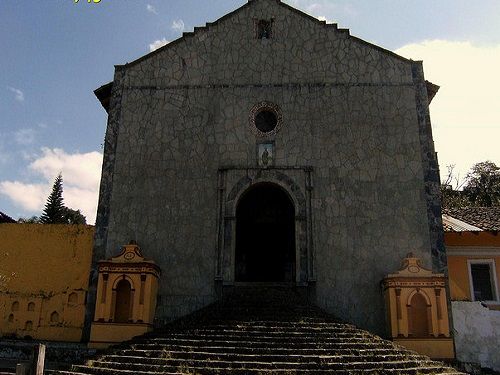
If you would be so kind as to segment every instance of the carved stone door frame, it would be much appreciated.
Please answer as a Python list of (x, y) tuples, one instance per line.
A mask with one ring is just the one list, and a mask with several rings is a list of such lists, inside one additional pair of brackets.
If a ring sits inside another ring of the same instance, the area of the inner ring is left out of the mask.
[(309, 167), (293, 167), (287, 168), (283, 167), (265, 168), (228, 167), (218, 169), (218, 205), (217, 228), (216, 270), (215, 281), (224, 285), (234, 285), (235, 281), (236, 209), (240, 198), (250, 187), (262, 183), (269, 183), (277, 185), (285, 191), (293, 203), (295, 211), (295, 252), (296, 256), (295, 285), (300, 286), (306, 286), (315, 281), (314, 252), (312, 230), (313, 218), (311, 205), (313, 186), (313, 169)]

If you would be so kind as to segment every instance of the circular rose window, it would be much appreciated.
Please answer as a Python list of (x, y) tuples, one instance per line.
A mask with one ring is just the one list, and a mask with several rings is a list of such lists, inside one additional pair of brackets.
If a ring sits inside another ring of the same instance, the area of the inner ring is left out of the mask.
[(255, 119), (255, 125), (259, 131), (266, 133), (271, 131), (275, 129), (277, 124), (277, 118), (274, 112), (270, 110), (265, 109), (261, 111), (256, 114)]
[(268, 102), (261, 102), (254, 106), (251, 111), (249, 120), (252, 130), (256, 135), (261, 136), (267, 136), (275, 134), (280, 128), (282, 124), (282, 119), (281, 112), (279, 108), (276, 104)]

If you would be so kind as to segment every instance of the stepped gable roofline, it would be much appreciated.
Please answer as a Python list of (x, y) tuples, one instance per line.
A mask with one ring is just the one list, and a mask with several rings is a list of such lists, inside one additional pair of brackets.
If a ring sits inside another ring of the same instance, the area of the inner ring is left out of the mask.
[(5, 223), (17, 223), (17, 221), (6, 214), (0, 211), (0, 224)]
[[(126, 63), (123, 65), (115, 65), (116, 70), (133, 66), (154, 56), (159, 53), (180, 43), (186, 39), (193, 36), (199, 31), (208, 29), (229, 18), (249, 7), (255, 2), (265, 0), (248, 0), (248, 2), (240, 7), (226, 14), (213, 22), (207, 22), (205, 26), (197, 27), (191, 32), (184, 32), (181, 37), (131, 62)], [(280, 0), (266, 0), (269, 1), (274, 1), (278, 4), (286, 9), (312, 21), (326, 28), (332, 28), (338, 32), (347, 34), (350, 38), (359, 43), (368, 46), (388, 55), (405, 62), (412, 63), (416, 61), (408, 59), (389, 50), (351, 35), (349, 29), (339, 28), (337, 23), (328, 23), (306, 13), (285, 3)], [(94, 92), (104, 108), (108, 111), (111, 91), (113, 81), (98, 88)], [(427, 91), (430, 103), (440, 87), (426, 80)]]
[[(194, 27), (194, 32), (184, 32), (181, 37), (131, 62), (124, 65), (126, 67), (137, 64), (159, 53), (164, 50), (173, 46), (181, 42), (187, 37), (191, 37), (201, 30), (207, 29), (229, 18), (243, 10), (251, 6), (255, 2), (264, 0), (248, 0), (248, 2), (242, 6), (230, 12), (213, 22), (207, 22), (205, 26), (201, 27)], [(333, 28), (341, 33), (345, 33), (358, 42), (366, 45), (406, 62), (410, 62), (412, 61), (389, 50), (366, 41), (360, 38), (351, 35), (348, 29), (340, 28), (339, 30), (337, 23), (333, 23), (329, 24), (314, 17), (300, 10), (282, 2), (281, 0), (266, 0), (269, 1), (274, 1), (283, 7), (299, 15), (327, 28)]]
[[(444, 209), (443, 214), (447, 215), (471, 226), (479, 228), (480, 231), (487, 231), (496, 232), (500, 231), (500, 207), (464, 207), (466, 208), (450, 209)], [(446, 227), (444, 231), (450, 231)]]

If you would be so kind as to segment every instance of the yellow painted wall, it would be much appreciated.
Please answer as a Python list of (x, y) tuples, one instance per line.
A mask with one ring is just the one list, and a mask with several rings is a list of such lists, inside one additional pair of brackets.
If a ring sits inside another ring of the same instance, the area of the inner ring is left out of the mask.
[[(490, 260), (494, 260), (496, 268), (496, 272), (497, 280), (500, 280), (500, 256), (493, 256), (475, 255), (474, 252), (476, 250), (480, 251), (489, 248), (496, 248), (500, 247), (500, 235), (489, 232), (450, 232), (445, 234), (445, 243), (446, 247), (453, 247), (453, 249), (459, 249), (462, 247), (467, 250), (463, 251), (470, 251), (470, 255), (452, 255), (448, 254), (448, 268), (451, 300), (468, 301), (472, 300), (467, 260), (479, 259)], [(490, 309), (500, 309), (499, 305), (490, 305)]]
[[(448, 263), (451, 300), (466, 301), (472, 301), (472, 297), (471, 294), (467, 260), (478, 259), (493, 259), (495, 262), (497, 280), (500, 280), (500, 256), (495, 257), (489, 256), (474, 256), (448, 256)], [(490, 308), (499, 309), (500, 307), (492, 305)]]
[[(108, 260), (99, 262), (99, 273), (97, 291), (97, 297), (94, 321), (91, 328), (91, 338), (89, 346), (93, 348), (104, 348), (117, 343), (128, 340), (152, 330), (156, 307), (156, 303), (160, 270), (153, 261), (144, 258), (138, 245), (136, 243), (123, 246), (121, 254)], [(131, 288), (129, 296), (130, 301), (127, 319), (122, 314), (120, 318), (127, 321), (117, 321), (116, 308), (123, 305), (118, 301), (117, 285), (124, 280), (128, 281)]]
[(445, 232), (445, 246), (469, 246), (488, 247), (486, 246), (496, 247), (500, 246), (500, 234), (493, 232), (489, 232), (486, 231), (482, 232)]
[(469, 279), (467, 263), (467, 257), (463, 256), (448, 256), (448, 262), (449, 280), (450, 288), (451, 300), (471, 300)]
[(29, 336), (37, 339), (80, 342), (85, 312), (85, 302), (91, 262), (93, 243), (94, 227), (85, 225), (0, 224), (0, 336), (15, 336), (22, 337)]

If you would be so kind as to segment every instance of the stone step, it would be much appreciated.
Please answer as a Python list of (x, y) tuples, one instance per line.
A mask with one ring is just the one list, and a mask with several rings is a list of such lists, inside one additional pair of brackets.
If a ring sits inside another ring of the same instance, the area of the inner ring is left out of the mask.
[(336, 321), (325, 321), (325, 319), (318, 319), (318, 321), (311, 321), (307, 320), (299, 321), (287, 321), (265, 320), (248, 320), (244, 321), (238, 320), (215, 320), (211, 323), (206, 322), (202, 325), (206, 327), (238, 326), (263, 327), (267, 328), (274, 327), (290, 327), (294, 328), (313, 327), (334, 328), (343, 329), (355, 329), (360, 330), (356, 326), (345, 323), (340, 323)]
[(103, 369), (97, 368), (93, 368), (81, 366), (81, 371), (85, 372), (79, 372), (71, 370), (59, 371), (46, 374), (49, 375), (78, 375), (101, 374), (125, 374), (130, 375), (134, 374), (141, 375), (171, 375), (194, 374), (192, 373), (179, 371), (171, 372), (163, 372), (159, 373), (151, 372), (137, 371), (123, 370)]
[(299, 374), (309, 375), (322, 374), (354, 375), (358, 374), (381, 375), (461, 374), (453, 369), (359, 329), (352, 325), (340, 322), (317, 308), (309, 305), (294, 292), (283, 288), (276, 290), (270, 288), (236, 289), (234, 295), (156, 331), (134, 339), (110, 349), (107, 353), (84, 365), (74, 365), (71, 371), (58, 372), (67, 375), (95, 374), (100, 375), (116, 374), (131, 375), (190, 374), (253, 375), (276, 374), (284, 375)]
[(204, 341), (224, 341), (228, 340), (244, 342), (248, 341), (266, 343), (281, 343), (285, 348), (288, 343), (316, 344), (329, 343), (350, 343), (371, 341), (375, 342), (375, 339), (362, 335), (358, 335), (350, 337), (346, 336), (341, 338), (337, 337), (327, 336), (322, 337), (309, 335), (277, 335), (273, 336), (255, 335), (240, 335), (214, 332), (209, 334), (197, 334), (195, 335), (187, 333), (171, 333), (168, 338), (155, 338), (150, 340), (150, 342), (160, 344), (167, 342), (173, 339), (178, 339), (182, 340), (193, 339)]
[[(230, 332), (250, 334), (272, 333), (273, 334), (287, 334), (285, 333), (293, 334), (304, 333), (317, 335), (318, 334), (323, 334), (344, 336), (354, 334), (363, 334), (373, 336), (373, 335), (365, 331), (353, 328), (327, 327), (271, 327), (259, 326), (255, 327), (249, 326), (241, 326), (221, 325), (217, 326), (193, 327), (187, 330), (182, 330), (184, 333), (191, 333), (216, 332)], [(174, 329), (169, 332), (163, 332), (163, 334), (168, 333), (173, 333), (182, 331), (178, 329)]]
[(93, 361), (91, 367), (79, 365), (74, 367), (73, 369), (84, 373), (90, 369), (95, 374), (94, 370), (112, 370), (117, 372), (126, 371), (132, 371), (136, 373), (141, 373), (145, 372), (154, 373), (174, 373), (179, 371), (183, 372), (189, 369), (193, 369), (198, 373), (200, 369), (207, 368), (215, 373), (226, 372), (232, 373), (232, 371), (237, 370), (269, 372), (273, 372), (277, 370), (286, 370), (290, 372), (301, 371), (305, 370), (312, 371), (324, 370), (335, 371), (362, 371), (377, 370), (382, 373), (388, 370), (395, 370), (404, 372), (405, 370), (419, 368), (421, 373), (427, 373), (446, 372), (445, 366), (426, 364), (422, 365), (416, 362), (407, 361), (383, 363), (375, 362), (331, 363), (295, 363), (281, 362), (277, 363), (261, 362), (251, 362), (253, 363), (232, 361), (228, 362), (222, 361), (199, 361), (193, 360), (187, 361), (171, 360), (166, 364), (159, 365), (155, 364)]
[[(206, 344), (201, 346), (174, 345), (162, 346), (161, 349), (156, 346), (150, 346), (146, 349), (142, 348), (136, 348), (132, 349), (115, 350), (114, 354), (130, 356), (159, 357), (166, 352), (175, 353), (209, 353), (213, 355), (221, 353), (229, 353), (241, 355), (249, 354), (258, 355), (267, 355), (272, 354), (289, 356), (290, 355), (311, 356), (311, 355), (322, 356), (332, 355), (332, 348), (312, 349), (282, 348), (277, 347), (219, 346), (211, 346)], [(421, 356), (412, 352), (396, 351), (392, 348), (383, 348), (359, 349), (355, 348), (343, 349), (336, 348), (334, 354), (340, 356), (346, 356), (385, 355), (389, 355), (397, 353), (401, 355), (412, 356)]]
[(149, 369), (154, 372), (163, 367), (199, 367), (206, 363), (210, 363), (210, 367), (223, 368), (252, 368), (269, 369), (280, 368), (292, 370), (295, 369), (333, 369), (337, 370), (348, 369), (357, 370), (379, 368), (398, 368), (402, 369), (410, 367), (423, 366), (433, 366), (434, 362), (429, 360), (425, 361), (420, 360), (402, 359), (391, 360), (385, 361), (381, 359), (373, 358), (366, 359), (362, 358), (348, 358), (344, 361), (334, 360), (329, 362), (327, 358), (310, 358), (306, 361), (294, 361), (290, 358), (283, 357), (279, 360), (268, 361), (267, 358), (260, 358), (256, 355), (252, 360), (250, 357), (221, 359), (212, 358), (208, 359), (188, 358), (184, 359), (178, 358), (153, 358), (117, 356), (111, 358), (105, 357), (92, 361), (92, 367), (98, 367), (124, 369)]
[[(207, 366), (199, 368), (188, 368), (180, 369), (174, 372), (156, 372), (129, 370), (120, 370), (83, 367), (82, 372), (72, 371), (60, 371), (56, 374), (65, 375), (90, 375), (88, 374), (103, 375), (119, 374), (128, 375), (177, 375), (181, 374), (186, 375), (211, 375), (215, 374), (224, 375), (291, 375), (290, 370), (282, 369), (274, 369), (268, 372), (264, 372), (258, 369), (215, 369)], [(463, 375), (463, 373), (447, 369), (433, 368), (428, 369), (416, 368), (408, 368), (403, 371), (396, 369), (387, 369), (382, 371), (378, 369), (358, 371), (332, 370), (305, 370), (293, 371), (293, 375), (333, 374), (338, 375), (360, 375), (364, 374), (369, 375), (421, 375), (425, 374), (444, 375)]]
[(282, 342), (261, 341), (249, 340), (232, 340), (225, 338), (218, 340), (212, 340), (208, 342), (205, 340), (197, 338), (165, 338), (154, 341), (135, 341), (127, 345), (119, 345), (115, 350), (121, 350), (129, 348), (142, 349), (140, 350), (157, 349), (160, 347), (173, 348), (180, 346), (187, 348), (202, 348), (213, 345), (225, 348), (237, 347), (242, 348), (247, 348), (255, 350), (257, 348), (268, 350), (277, 350), (281, 349), (286, 350), (356, 350), (364, 349), (368, 350), (377, 349), (386, 349), (391, 350), (406, 351), (406, 349), (396, 349), (392, 343), (385, 341), (374, 342), (376, 341), (338, 342), (287, 342), (285, 346)]
[[(245, 324), (208, 324), (196, 326), (193, 325), (188, 328), (189, 331), (194, 332), (201, 330), (210, 330), (214, 331), (229, 330), (244, 332), (291, 332), (328, 333), (332, 334), (353, 333), (358, 333), (363, 332), (369, 334), (369, 332), (358, 329), (352, 326), (332, 325), (325, 323), (321, 325), (317, 324), (301, 325), (299, 322), (294, 324), (284, 325), (267, 325), (261, 324), (257, 325)], [(172, 327), (172, 329), (158, 332), (153, 335), (149, 335), (146, 337), (152, 337), (162, 335), (166, 333), (181, 331), (186, 331), (186, 328), (182, 327)]]
[(335, 339), (357, 339), (372, 338), (375, 336), (362, 331), (333, 332), (317, 331), (295, 331), (291, 330), (283, 331), (275, 331), (271, 330), (267, 331), (261, 330), (251, 330), (251, 327), (247, 330), (231, 329), (225, 328), (227, 329), (195, 329), (184, 331), (174, 331), (169, 334), (171, 335), (196, 336), (200, 337), (207, 336), (207, 337), (224, 335), (227, 337), (237, 337), (274, 338), (294, 338), (298, 337), (320, 339), (326, 338)]
[(112, 355), (106, 355), (99, 358), (99, 361), (106, 362), (113, 362), (122, 361), (123, 363), (166, 364), (172, 360), (220, 361), (259, 362), (288, 363), (313, 363), (330, 364), (346, 362), (379, 362), (381, 363), (403, 361), (417, 361), (426, 362), (426, 358), (420, 356), (408, 354), (386, 353), (365, 353), (362, 356), (354, 354), (340, 354), (320, 355), (314, 354), (310, 355), (296, 354), (253, 354), (231, 353), (213, 353), (200, 351), (196, 352), (170, 351), (159, 351), (155, 353), (149, 352), (136, 353), (123, 352)]
[(282, 307), (278, 307), (275, 309), (270, 309), (264, 311), (260, 309), (252, 308), (239, 307), (234, 309), (227, 309), (220, 311), (216, 311), (217, 315), (221, 316), (230, 316), (234, 319), (240, 319), (251, 315), (255, 319), (265, 320), (268, 319), (278, 319), (282, 318), (288, 321), (299, 321), (305, 317), (312, 318), (316, 317), (321, 319), (321, 316), (313, 311), (307, 309), (285, 312)]

